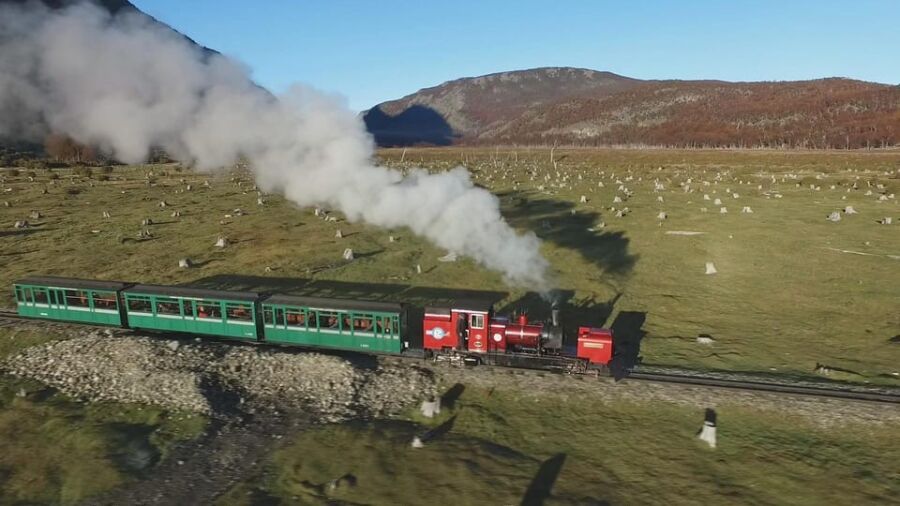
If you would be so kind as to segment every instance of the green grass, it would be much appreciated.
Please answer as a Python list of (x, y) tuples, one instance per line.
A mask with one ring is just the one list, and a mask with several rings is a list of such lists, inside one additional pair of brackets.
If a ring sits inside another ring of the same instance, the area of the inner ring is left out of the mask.
[[(377, 504), (518, 504), (546, 461), (561, 454), (565, 455), (558, 478), (541, 482), (553, 489), (547, 504), (594, 504), (600, 500), (615, 504), (868, 504), (896, 502), (900, 487), (894, 464), (900, 455), (900, 432), (896, 426), (844, 425), (826, 430), (801, 417), (731, 405), (719, 406), (719, 447), (712, 451), (694, 437), (703, 420), (703, 411), (661, 403), (605, 403), (591, 398), (579, 400), (547, 395), (534, 396), (502, 389), (467, 388), (455, 409), (429, 425), (436, 425), (456, 416), (451, 432), (419, 449), (409, 447), (413, 435), (423, 433), (427, 427), (403, 421), (326, 427), (302, 433), (271, 457), (265, 477), (238, 486), (219, 502), (223, 504), (252, 504), (255, 497), (275, 497), (307, 504), (326, 504), (328, 500)], [(357, 486), (328, 491), (326, 483), (349, 472), (357, 478)]]

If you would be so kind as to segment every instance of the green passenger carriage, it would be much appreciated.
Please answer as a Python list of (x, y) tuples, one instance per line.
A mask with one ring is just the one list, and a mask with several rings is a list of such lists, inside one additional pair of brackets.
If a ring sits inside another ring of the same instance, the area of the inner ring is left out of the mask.
[(86, 280), (48, 276), (35, 276), (22, 279), (14, 284), (14, 288), (18, 314), (21, 316), (104, 325), (121, 326), (122, 322), (120, 311), (119, 292), (130, 285), (123, 282)]
[(248, 341), (256, 341), (260, 336), (257, 324), (256, 303), (260, 294), (253, 292), (221, 291), (196, 288), (149, 285), (136, 285), (123, 291), (128, 327), (164, 331), (203, 334)]
[(293, 345), (362, 351), (372, 353), (399, 353), (405, 348), (401, 331), (404, 309), (402, 304), (354, 301), (283, 295), (274, 295), (261, 302), (265, 338), (265, 342)]

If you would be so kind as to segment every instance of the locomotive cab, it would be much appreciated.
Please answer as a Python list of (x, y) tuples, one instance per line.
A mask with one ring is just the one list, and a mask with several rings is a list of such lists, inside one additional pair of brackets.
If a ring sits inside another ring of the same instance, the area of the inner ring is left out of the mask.
[(473, 301), (454, 301), (446, 307), (426, 307), (423, 324), (424, 348), (436, 352), (456, 350), (460, 352), (481, 353), (489, 351), (488, 324), (491, 320), (492, 306), (491, 302)]

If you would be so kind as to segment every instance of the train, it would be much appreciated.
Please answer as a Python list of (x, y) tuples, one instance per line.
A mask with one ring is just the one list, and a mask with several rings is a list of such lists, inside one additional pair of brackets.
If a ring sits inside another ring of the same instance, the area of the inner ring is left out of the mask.
[(296, 347), (311, 350), (349, 351), (375, 355), (417, 357), (455, 365), (487, 365), (548, 370), (573, 374), (600, 373), (608, 370), (614, 355), (612, 329), (578, 326), (575, 333), (567, 332), (559, 322), (559, 311), (554, 306), (549, 321), (531, 321), (525, 312), (507, 316), (496, 314), (492, 302), (474, 299), (450, 301), (437, 306), (414, 309), (411, 304), (300, 296), (276, 292), (221, 290), (187, 286), (171, 286), (47, 276), (31, 276), (14, 282), (13, 289), (19, 317), (118, 327), (145, 331), (209, 336), (220, 340)]

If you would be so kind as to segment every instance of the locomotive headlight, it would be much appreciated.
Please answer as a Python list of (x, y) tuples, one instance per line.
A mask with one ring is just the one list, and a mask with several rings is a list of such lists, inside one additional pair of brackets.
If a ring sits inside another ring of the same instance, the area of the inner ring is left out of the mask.
[(500, 333), (496, 333), (492, 335), (494, 341), (498, 343), (502, 341), (502, 337), (503, 337)]

